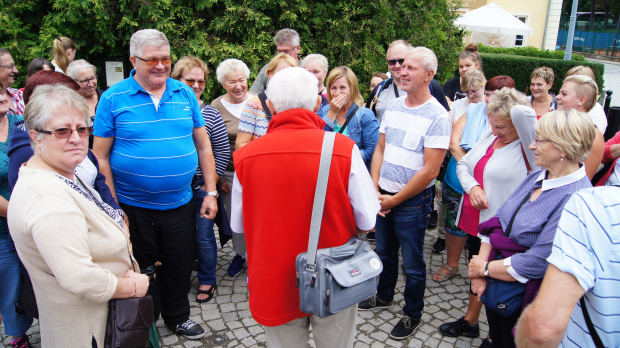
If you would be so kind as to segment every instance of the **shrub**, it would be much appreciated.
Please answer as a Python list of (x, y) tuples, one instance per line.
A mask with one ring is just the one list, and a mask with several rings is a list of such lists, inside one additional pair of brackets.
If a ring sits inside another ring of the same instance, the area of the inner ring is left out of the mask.
[[(479, 44), (479, 51), (482, 53), (509, 54), (521, 56), (534, 57), (552, 59), (558, 59), (563, 60), (565, 53), (564, 51), (553, 51), (545, 49), (539, 49), (532, 46), (522, 47), (514, 47), (510, 48), (498, 47), (494, 47), (486, 46)], [(571, 56), (573, 61), (581, 62), (585, 62), (586, 60), (583, 56), (576, 54), (573, 52)]]

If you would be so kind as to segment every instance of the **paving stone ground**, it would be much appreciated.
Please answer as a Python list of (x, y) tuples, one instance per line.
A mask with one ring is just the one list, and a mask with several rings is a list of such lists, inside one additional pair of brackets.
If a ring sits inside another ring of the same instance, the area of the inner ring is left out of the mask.
[[(428, 230), (425, 240), (425, 259), (427, 266), (427, 276), (425, 298), (425, 305), (422, 317), (422, 323), (413, 336), (403, 341), (397, 341), (390, 338), (389, 334), (392, 328), (402, 317), (404, 278), (401, 272), (396, 288), (395, 305), (388, 309), (373, 311), (360, 311), (358, 315), (358, 332), (355, 344), (355, 348), (378, 347), (438, 347), (442, 348), (455, 347), (478, 347), (488, 331), (484, 309), (480, 320), (481, 338), (472, 339), (463, 337), (453, 338), (442, 336), (438, 331), (439, 325), (462, 317), (467, 309), (468, 295), (468, 285), (465, 252), (461, 260), (460, 269), (461, 276), (450, 279), (440, 284), (433, 281), (431, 276), (433, 271), (441, 267), (445, 261), (445, 254), (433, 254), (430, 249), (436, 238), (436, 229)], [(158, 330), (162, 347), (177, 348), (204, 347), (265, 347), (266, 338), (263, 329), (252, 317), (249, 309), (245, 271), (236, 277), (229, 277), (226, 273), (227, 268), (234, 255), (230, 241), (224, 248), (218, 250), (218, 264), (217, 269), (218, 287), (215, 299), (207, 303), (199, 304), (195, 302), (195, 295), (198, 284), (195, 272), (192, 279), (192, 289), (189, 295), (191, 306), (191, 318), (202, 325), (208, 333), (201, 339), (193, 341), (173, 334), (164, 325), (162, 319), (157, 322)], [(35, 347), (40, 347), (40, 338), (37, 321), (28, 332)], [(9, 339), (2, 334), (0, 346), (9, 346)], [(315, 347), (312, 338), (307, 346)]]

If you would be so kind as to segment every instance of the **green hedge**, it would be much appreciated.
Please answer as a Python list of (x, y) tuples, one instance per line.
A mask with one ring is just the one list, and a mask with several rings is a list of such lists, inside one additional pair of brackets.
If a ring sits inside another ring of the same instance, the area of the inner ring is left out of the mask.
[[(558, 59), (562, 60), (564, 58), (565, 52), (560, 50), (554, 51), (549, 50), (545, 49), (539, 49), (535, 47), (531, 46), (523, 47), (513, 47), (509, 48), (485, 46), (481, 44), (478, 44), (479, 50), (482, 54), (483, 53), (508, 54), (522, 56), (543, 58), (552, 59)], [(584, 57), (578, 54), (573, 53), (571, 57), (573, 61), (584, 62), (587, 60)]]
[(566, 72), (574, 66), (583, 65), (589, 67), (594, 71), (599, 89), (599, 93), (602, 94), (604, 83), (603, 75), (605, 66), (600, 63), (595, 63), (584, 61), (570, 61), (554, 59), (549, 59), (503, 54), (481, 53), (484, 73), (487, 79), (499, 75), (507, 75), (513, 78), (519, 91), (529, 94), (530, 76), (534, 69), (541, 66), (545, 66), (553, 69), (555, 77), (555, 81), (550, 92), (557, 94), (561, 86)]

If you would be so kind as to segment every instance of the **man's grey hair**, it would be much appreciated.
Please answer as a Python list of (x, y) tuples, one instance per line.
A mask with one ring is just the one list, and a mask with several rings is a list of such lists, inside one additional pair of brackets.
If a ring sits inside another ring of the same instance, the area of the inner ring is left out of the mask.
[(143, 52), (143, 48), (149, 46), (157, 48), (160, 48), (164, 46), (170, 46), (167, 37), (161, 32), (155, 29), (144, 29), (137, 31), (131, 36), (130, 43), (130, 56), (141, 56)]
[(267, 97), (273, 105), (276, 114), (285, 111), (298, 108), (314, 111), (317, 105), (318, 87), (316, 77), (302, 67), (290, 67), (282, 70), (272, 77), (269, 83), (266, 91)]
[(305, 65), (312, 62), (318, 62), (323, 70), (326, 72), (328, 71), (328, 61), (326, 57), (320, 54), (309, 54), (302, 60), (300, 65), (305, 68)]
[(274, 37), (274, 43), (276, 46), (281, 45), (290, 45), (296, 48), (300, 43), (300, 38), (298, 33), (294, 30), (289, 28), (279, 30)]
[(67, 68), (66, 75), (75, 80), (76, 78), (77, 80), (77, 76), (82, 70), (91, 69), (92, 69), (93, 73), (96, 73), (96, 67), (87, 61), (83, 59), (78, 59), (80, 60), (75, 60), (69, 64)]
[(226, 76), (230, 74), (238, 71), (242, 71), (247, 79), (250, 75), (250, 71), (246, 64), (242, 61), (238, 59), (234, 59), (230, 58), (232, 59), (227, 59), (220, 63), (217, 68), (216, 73), (217, 79), (222, 85), (226, 79)]
[(438, 61), (436, 56), (433, 51), (428, 48), (422, 46), (418, 46), (409, 50), (407, 53), (407, 56), (414, 54), (422, 55), (422, 66), (425, 71), (432, 71), (436, 74), (438, 66)]
[(411, 50), (413, 47), (408, 41), (400, 39), (393, 41), (388, 47), (386, 51), (386, 57), (389, 52), (390, 49), (394, 46), (399, 45), (403, 45), (405, 46), (407, 50)]
[[(46, 125), (52, 118), (58, 112), (66, 113), (76, 109), (83, 115), (86, 126), (91, 126), (91, 121), (89, 115), (89, 110), (85, 100), (82, 96), (72, 89), (62, 84), (54, 85), (40, 85), (35, 88), (25, 109), (24, 113), (25, 125), (28, 130), (44, 130)], [(41, 139), (45, 134), (39, 133), (36, 139)], [(31, 147), (36, 151), (34, 143), (31, 138)]]

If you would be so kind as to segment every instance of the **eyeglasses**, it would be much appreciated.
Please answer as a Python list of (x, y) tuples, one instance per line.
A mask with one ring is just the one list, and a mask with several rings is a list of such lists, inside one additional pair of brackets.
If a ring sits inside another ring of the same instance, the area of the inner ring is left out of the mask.
[(184, 77), (183, 79), (188, 86), (191, 87), (196, 83), (198, 83), (199, 87), (204, 87), (206, 83), (206, 81), (204, 80), (186, 79)]
[(295, 51), (296, 47), (294, 47), (288, 50), (277, 50), (277, 54), (278, 53), (290, 54), (294, 49)]
[(7, 65), (0, 65), (0, 67), (5, 68), (9, 70), (12, 70), (15, 66), (15, 64), (11, 64)]
[(55, 135), (56, 138), (61, 139), (69, 138), (74, 131), (77, 131), (78, 136), (83, 137), (89, 137), (93, 130), (93, 127), (77, 127), (76, 129), (66, 128), (59, 128), (53, 131), (43, 130), (37, 130), (37, 132), (49, 135)]
[(476, 95), (479, 94), (480, 90), (472, 90), (468, 91), (463, 91), (464, 94), (468, 96), (472, 95)]
[(80, 80), (74, 79), (75, 81), (84, 86), (87, 86), (89, 82), (93, 82), (93, 84), (96, 84), (97, 78), (97, 76), (95, 75), (91, 77), (86, 79)]
[(551, 142), (551, 140), (547, 139), (541, 139), (537, 137), (534, 137), (534, 141), (536, 144), (537, 147), (540, 143)]
[(390, 59), (392, 60), (387, 60), (387, 62), (389, 66), (393, 66), (397, 64), (396, 63), (400, 64), (402, 66), (404, 59)]
[(164, 65), (171, 64), (172, 60), (172, 58), (170, 57), (156, 58), (152, 58), (146, 59), (136, 56), (134, 57), (136, 58), (143, 61), (147, 63), (148, 66), (156, 66), (160, 62)]

